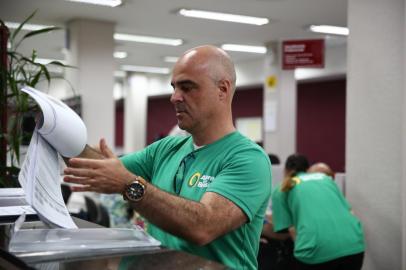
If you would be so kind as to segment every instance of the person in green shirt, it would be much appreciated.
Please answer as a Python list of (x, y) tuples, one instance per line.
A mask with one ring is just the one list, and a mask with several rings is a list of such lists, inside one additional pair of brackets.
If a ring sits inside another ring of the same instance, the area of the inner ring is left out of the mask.
[(100, 151), (86, 147), (80, 158), (69, 159), (69, 166), (65, 171), (64, 181), (83, 185), (72, 189), (76, 191), (93, 191), (107, 193), (122, 193), (136, 211), (145, 217), (149, 222), (148, 231), (164, 245), (171, 248), (182, 250), (220, 262), (233, 269), (256, 269), (259, 240), (264, 216), (271, 191), (271, 171), (269, 159), (264, 151), (256, 144), (239, 133), (233, 125), (231, 105), (235, 87), (236, 76), (232, 60), (225, 51), (213, 46), (206, 45), (191, 49), (183, 54), (174, 66), (171, 83), (174, 90), (170, 100), (174, 106), (179, 127), (192, 135), (187, 137), (168, 137), (154, 143), (143, 150), (118, 159), (107, 146), (104, 140), (100, 140)]
[(309, 166), (307, 158), (298, 154), (288, 156), (285, 166), (285, 177), (281, 184), (275, 188), (272, 194), (273, 225), (276, 232), (286, 229), (290, 230), (294, 243), (295, 269), (340, 269), (344, 270), (361, 269), (363, 261), (363, 257), (365, 248), (363, 230), (359, 219), (352, 214), (350, 205), (339, 190), (332, 178), (324, 173), (317, 172), (319, 168), (326, 169), (322, 166), (315, 166), (307, 173)]

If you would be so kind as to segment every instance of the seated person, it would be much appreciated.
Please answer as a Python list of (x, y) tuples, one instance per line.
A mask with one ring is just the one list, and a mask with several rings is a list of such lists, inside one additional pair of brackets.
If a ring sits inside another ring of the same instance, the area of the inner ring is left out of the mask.
[(296, 154), (288, 157), (285, 166), (285, 177), (281, 184), (274, 189), (272, 196), (273, 218), (274, 230), (277, 232), (289, 228), (294, 239), (294, 247), (295, 269), (361, 269), (362, 265), (365, 246), (363, 232), (360, 222), (351, 212), (351, 207), (339, 190), (332, 178), (324, 173), (308, 173), (309, 164), (306, 157)]

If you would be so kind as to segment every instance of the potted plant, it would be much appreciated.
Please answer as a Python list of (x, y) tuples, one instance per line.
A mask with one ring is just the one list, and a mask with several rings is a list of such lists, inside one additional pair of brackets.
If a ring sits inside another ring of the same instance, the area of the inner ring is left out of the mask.
[(52, 76), (49, 71), (49, 65), (54, 65), (62, 67), (69, 67), (60, 62), (54, 61), (45, 65), (38, 62), (36, 50), (34, 48), (30, 56), (26, 56), (19, 52), (19, 47), (26, 39), (60, 29), (59, 27), (50, 27), (28, 32), (24, 34), (21, 33), (23, 26), (34, 17), (35, 11), (11, 33), (4, 22), (0, 20), (0, 123), (0, 187), (17, 187), (19, 184), (17, 179), (19, 171), (20, 161), (20, 147), (23, 140), (27, 141), (31, 137), (32, 133), (22, 131), (23, 119), (38, 110), (37, 105), (24, 93), (20, 89), (25, 85), (34, 87), (41, 81), (45, 80), (50, 83)]

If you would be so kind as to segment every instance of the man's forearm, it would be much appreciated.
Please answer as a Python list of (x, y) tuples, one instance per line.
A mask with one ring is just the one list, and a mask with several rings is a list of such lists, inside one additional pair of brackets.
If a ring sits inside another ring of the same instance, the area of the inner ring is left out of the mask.
[(202, 235), (198, 235), (197, 232), (203, 232), (198, 227), (203, 226), (208, 221), (201, 217), (208, 214), (205, 206), (198, 202), (190, 201), (170, 194), (161, 190), (150, 184), (147, 184), (147, 189), (145, 197), (142, 201), (132, 204), (133, 208), (149, 221), (162, 229), (172, 234), (196, 243), (204, 242), (200, 239), (206, 238)]
[[(86, 145), (84, 149), (77, 157), (83, 158), (98, 159), (102, 159), (104, 158), (100, 151), (96, 149), (91, 147), (88, 145)], [(68, 164), (70, 158), (64, 157), (63, 158), (65, 163)]]
[[(238, 207), (223, 197), (214, 193), (210, 196), (218, 196), (213, 200), (225, 200), (223, 201), (218, 201), (219, 206), (214, 207), (209, 203), (192, 201), (171, 194), (161, 190), (150, 184), (147, 185), (145, 197), (139, 202), (133, 204), (133, 208), (142, 215), (150, 222), (164, 230), (172, 234), (199, 245), (207, 244), (216, 238), (242, 225), (246, 220), (245, 214), (241, 213), (241, 216), (236, 215), (236, 211), (241, 211)], [(233, 205), (230, 207), (223, 207), (228, 204)]]

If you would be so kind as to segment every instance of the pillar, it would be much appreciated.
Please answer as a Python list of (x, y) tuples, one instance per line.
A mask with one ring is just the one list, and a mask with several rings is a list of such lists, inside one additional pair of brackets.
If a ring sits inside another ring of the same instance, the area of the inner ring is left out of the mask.
[(281, 69), (280, 58), (281, 60), (280, 51), (281, 44), (278, 42), (273, 42), (268, 45), (268, 52), (265, 58), (264, 101), (264, 147), (266, 152), (278, 155), (282, 163), (291, 154), (295, 152), (296, 148), (296, 97), (297, 93), (296, 88), (296, 83), (293, 70), (286, 71)]
[(110, 22), (82, 19), (76, 19), (68, 23), (68, 37), (67, 41), (68, 47), (67, 63), (77, 67), (76, 69), (67, 69), (67, 79), (72, 85), (75, 92), (81, 96), (82, 106), (82, 117), (86, 125), (88, 133), (88, 143), (92, 145), (98, 144), (100, 138), (104, 137), (107, 141), (108, 145), (114, 147), (114, 122), (115, 116), (113, 92), (115, 62), (113, 57), (114, 47), (114, 42), (113, 38), (114, 30), (114, 23)]
[(405, 218), (402, 214), (405, 210), (405, 201), (401, 199), (405, 194), (404, 182), (406, 181), (405, 168), (405, 126), (406, 119), (404, 109), (405, 105), (405, 90), (404, 77), (405, 59), (404, 55), (405, 27), (405, 15), (404, 0), (348, 0), (348, 24), (350, 31), (348, 42), (347, 102), (346, 155), (346, 179), (347, 195), (355, 213), (362, 220), (366, 238), (367, 248), (363, 269), (375, 270), (382, 269), (405, 269), (404, 258), (404, 245), (401, 240), (405, 238), (406, 227)]

